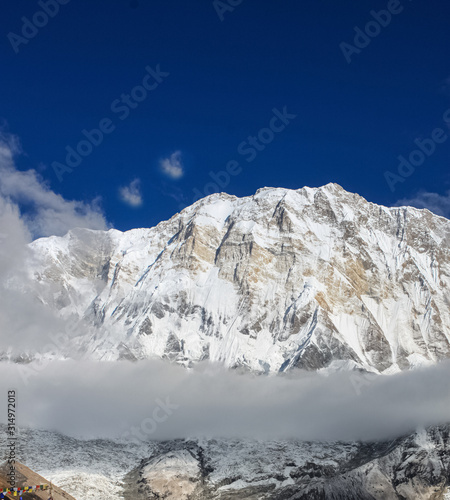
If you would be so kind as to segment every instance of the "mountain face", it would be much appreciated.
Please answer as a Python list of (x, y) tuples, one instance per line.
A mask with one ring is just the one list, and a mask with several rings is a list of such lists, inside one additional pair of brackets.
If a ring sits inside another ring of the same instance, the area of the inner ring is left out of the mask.
[(169, 442), (161, 444), (151, 457), (142, 461), (137, 471), (142, 499), (213, 500), (382, 500), (406, 499), (411, 500), (440, 500), (449, 497), (448, 481), (449, 465), (449, 427), (442, 426), (423, 430), (391, 442), (357, 443), (253, 442), (212, 440), (201, 443), (190, 441)]
[(78, 323), (84, 334), (73, 341), (84, 355), (94, 359), (137, 359), (160, 357), (188, 366), (206, 359), (259, 372), (282, 372), (295, 367), (311, 370), (326, 368), (359, 368), (378, 373), (391, 373), (450, 357), (450, 221), (424, 210), (377, 206), (333, 183), (319, 188), (292, 189), (264, 188), (251, 197), (239, 198), (221, 193), (203, 199), (153, 228), (131, 230), (126, 232), (75, 230), (62, 237), (43, 238), (32, 242), (26, 268), (36, 297), (61, 317)]
[[(448, 426), (436, 426), (391, 441), (372, 443), (337, 443), (288, 441), (214, 440), (180, 440), (140, 443), (99, 440), (81, 441), (48, 431), (21, 430), (21, 441), (26, 464), (80, 500), (109, 499), (142, 500), (160, 499), (175, 500), (409, 500), (442, 500), (450, 498), (449, 478), (450, 456), (450, 430)], [(0, 434), (0, 444), (6, 445), (6, 431)], [(41, 452), (50, 449), (51, 453)]]

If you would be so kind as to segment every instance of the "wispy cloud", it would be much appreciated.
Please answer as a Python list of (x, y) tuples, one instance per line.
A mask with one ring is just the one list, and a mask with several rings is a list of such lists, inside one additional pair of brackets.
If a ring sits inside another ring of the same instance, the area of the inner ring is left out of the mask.
[(124, 186), (119, 189), (120, 199), (126, 204), (132, 207), (138, 207), (143, 204), (143, 200), (141, 190), (141, 183), (139, 179), (134, 179), (128, 186)]
[(450, 191), (448, 191), (443, 195), (436, 193), (423, 191), (419, 191), (416, 196), (399, 200), (395, 205), (398, 206), (412, 206), (421, 209), (425, 208), (438, 215), (450, 218)]
[(21, 152), (20, 143), (16, 136), (4, 134), (0, 134), (0, 199), (4, 207), (9, 207), (9, 213), (18, 212), (21, 223), (24, 223), (33, 237), (56, 235), (62, 235), (72, 228), (79, 227), (93, 229), (106, 229), (108, 226), (101, 208), (99, 197), (89, 202), (73, 200), (66, 200), (60, 195), (51, 190), (49, 186), (35, 169), (21, 171), (16, 168), (14, 161), (15, 156)]
[(184, 174), (184, 169), (183, 165), (180, 151), (176, 151), (167, 158), (165, 158), (160, 161), (160, 166), (163, 173), (173, 179), (177, 179), (181, 178)]

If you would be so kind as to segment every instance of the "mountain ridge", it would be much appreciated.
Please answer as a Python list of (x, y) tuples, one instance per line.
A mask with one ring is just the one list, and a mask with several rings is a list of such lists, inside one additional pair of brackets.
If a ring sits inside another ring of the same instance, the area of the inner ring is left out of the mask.
[[(427, 210), (407, 207), (382, 207), (331, 183), (319, 188), (261, 188), (252, 196), (240, 198), (224, 193), (210, 195), (154, 227), (119, 231), (73, 230), (63, 237), (42, 238), (30, 244), (31, 255), (26, 267), (38, 299), (62, 318), (76, 318), (90, 333), (76, 342), (94, 359), (137, 359), (160, 357), (188, 366), (206, 359), (259, 372), (278, 372), (297, 367), (313, 370), (332, 367), (351, 367), (379, 373), (390, 373), (444, 359), (450, 355), (450, 317), (448, 313), (450, 277), (450, 221)], [(101, 344), (94, 341), (100, 330), (106, 331)]]

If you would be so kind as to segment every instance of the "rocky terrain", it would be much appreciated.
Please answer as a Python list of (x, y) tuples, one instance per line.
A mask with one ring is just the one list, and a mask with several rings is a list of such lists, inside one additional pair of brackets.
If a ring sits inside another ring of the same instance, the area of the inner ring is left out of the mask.
[(272, 499), (276, 500), (355, 499), (365, 500), (384, 499), (443, 499), (447, 491), (450, 465), (449, 448), (449, 427), (437, 427), (389, 442), (367, 443), (246, 442), (238, 441), (220, 441), (163, 443), (152, 457), (143, 461), (138, 469), (143, 481), (143, 498), (174, 498), (186, 500)]
[(78, 500), (111, 499), (115, 498), (151, 500), (163, 498), (177, 500), (304, 500), (309, 499), (360, 500), (444, 500), (449, 493), (450, 431), (449, 426), (438, 426), (390, 441), (370, 443), (271, 441), (203, 439), (140, 443), (100, 440), (82, 441), (47, 431), (21, 430), (21, 441), (27, 445), (21, 450), (28, 466), (62, 487)]

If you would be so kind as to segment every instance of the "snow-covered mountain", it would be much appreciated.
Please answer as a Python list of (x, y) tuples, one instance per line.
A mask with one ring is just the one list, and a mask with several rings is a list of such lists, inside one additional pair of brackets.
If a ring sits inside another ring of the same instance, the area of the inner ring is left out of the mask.
[[(22, 274), (7, 281), (7, 286), (28, 295), (67, 325), (57, 344), (48, 344), (50, 357), (84, 357), (96, 360), (163, 358), (189, 367), (204, 359), (263, 373), (284, 372), (296, 367), (312, 370), (361, 369), (386, 375), (450, 357), (450, 221), (426, 211), (408, 207), (388, 208), (371, 203), (333, 183), (320, 188), (292, 190), (265, 187), (250, 197), (240, 199), (223, 193), (209, 196), (154, 228), (119, 231), (73, 230), (63, 237), (42, 238), (31, 243)], [(255, 441), (243, 439), (192, 439), (161, 442), (81, 441), (47, 431), (22, 430), (23, 462), (80, 499), (98, 498), (203, 500), (262, 499), (331, 499), (340, 500), (409, 499), (449, 499), (449, 427), (440, 425), (388, 442), (362, 443), (279, 441)], [(12, 357), (4, 351), (0, 360)], [(31, 349), (23, 355), (34, 357)]]
[(419, 431), (411, 435), (388, 442), (364, 443), (335, 443), (226, 441), (220, 440), (205, 441), (201, 443), (185, 441), (162, 443), (151, 457), (142, 461), (138, 471), (144, 499), (173, 498), (179, 500), (303, 500), (390, 500), (398, 499), (417, 500), (444, 499), (448, 494), (449, 442), (449, 428), (441, 426)]
[[(23, 430), (20, 435), (26, 464), (80, 500), (138, 499), (203, 500), (379, 500), (383, 499), (442, 500), (450, 496), (448, 482), (450, 462), (449, 457), (450, 436), (448, 426), (439, 426), (420, 431), (391, 441), (371, 443), (363, 443), (230, 440), (179, 440), (136, 444), (103, 440), (81, 441), (51, 432)], [(6, 433), (0, 433), (0, 444), (4, 444)]]
[[(251, 197), (239, 198), (222, 193), (208, 196), (153, 228), (118, 231), (73, 230), (65, 236), (39, 239), (30, 244), (31, 255), (26, 268), (39, 300), (63, 318), (83, 322), (82, 334), (73, 340), (79, 351), (94, 359), (138, 359), (155, 357), (166, 358), (188, 366), (205, 359), (260, 372), (281, 372), (297, 366), (306, 369), (335, 368), (361, 368), (379, 373), (390, 373), (450, 357), (450, 221), (429, 212), (408, 207), (388, 208), (368, 202), (358, 195), (349, 193), (334, 183), (321, 187), (300, 189), (262, 188)], [(61, 358), (73, 350), (55, 353)]]

